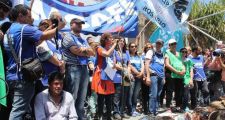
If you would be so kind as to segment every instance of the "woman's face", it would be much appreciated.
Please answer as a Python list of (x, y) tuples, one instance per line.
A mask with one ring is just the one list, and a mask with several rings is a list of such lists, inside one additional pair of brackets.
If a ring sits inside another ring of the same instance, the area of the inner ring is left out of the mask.
[(181, 51), (183, 57), (187, 57), (188, 53), (188, 51), (184, 49), (184, 50)]
[(108, 39), (107, 41), (106, 39), (106, 45), (104, 46), (109, 47), (112, 45), (113, 37), (111, 35)]
[(120, 38), (118, 45), (119, 43), (120, 48), (123, 48), (125, 44), (124, 42), (126, 41), (122, 38), (121, 40)]
[(133, 43), (132, 43), (129, 48), (130, 52), (135, 53), (137, 50), (137, 45)]

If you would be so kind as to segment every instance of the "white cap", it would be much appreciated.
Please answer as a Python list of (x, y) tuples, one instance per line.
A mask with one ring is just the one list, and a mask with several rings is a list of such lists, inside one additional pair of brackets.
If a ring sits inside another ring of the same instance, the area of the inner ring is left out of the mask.
[(170, 39), (168, 42), (168, 44), (176, 43), (178, 42), (174, 39)]

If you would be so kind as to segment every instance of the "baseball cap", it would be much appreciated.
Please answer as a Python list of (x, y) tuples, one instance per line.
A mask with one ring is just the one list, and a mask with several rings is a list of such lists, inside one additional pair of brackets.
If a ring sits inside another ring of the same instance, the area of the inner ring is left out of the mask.
[(8, 8), (9, 10), (12, 6), (12, 2), (9, 0), (0, 0), (0, 5), (2, 5)]
[(160, 39), (159, 39), (155, 42), (157, 43), (161, 43), (163, 46), (164, 42), (164, 41)]
[(77, 18), (73, 18), (70, 22), (70, 24), (75, 23), (81, 24), (85, 24), (85, 22)]
[(168, 43), (169, 44), (176, 43), (178, 42), (174, 39), (170, 39)]

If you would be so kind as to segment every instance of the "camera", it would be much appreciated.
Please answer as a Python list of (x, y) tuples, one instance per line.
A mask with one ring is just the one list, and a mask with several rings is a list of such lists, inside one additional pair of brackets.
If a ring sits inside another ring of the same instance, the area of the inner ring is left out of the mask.
[(215, 50), (212, 54), (212, 55), (217, 57), (222, 56), (220, 57), (225, 58), (225, 52), (220, 49)]
[[(52, 22), (53, 28), (57, 27), (59, 22), (58, 19), (57, 20), (56, 18), (51, 20)], [(63, 19), (61, 17), (60, 22), (63, 22)]]

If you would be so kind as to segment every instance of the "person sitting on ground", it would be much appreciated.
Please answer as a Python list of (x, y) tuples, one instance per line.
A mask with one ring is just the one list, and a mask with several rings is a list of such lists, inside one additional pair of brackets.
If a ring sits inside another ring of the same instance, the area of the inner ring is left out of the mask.
[(58, 119), (59, 120), (77, 120), (77, 114), (75, 109), (73, 96), (70, 93), (63, 90), (63, 76), (61, 73), (57, 72), (52, 72), (54, 73), (51, 73), (48, 79), (48, 83), (49, 85), (48, 89), (45, 90), (38, 94), (35, 99), (35, 103), (34, 106), (35, 110), (35, 114), (36, 120)]

